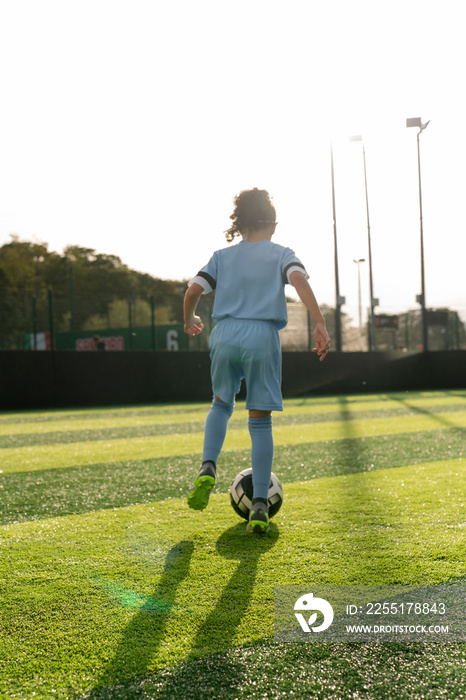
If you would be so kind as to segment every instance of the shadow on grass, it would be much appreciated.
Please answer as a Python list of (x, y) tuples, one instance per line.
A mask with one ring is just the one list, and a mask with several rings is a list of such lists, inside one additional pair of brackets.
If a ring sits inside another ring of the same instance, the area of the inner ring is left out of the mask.
[(462, 430), (452, 422), (447, 419), (443, 414), (441, 415), (435, 412), (435, 406), (433, 406), (431, 410), (414, 405), (407, 399), (403, 399), (398, 396), (392, 396), (392, 400), (397, 402), (405, 409), (419, 414), (422, 416), (427, 416), (433, 419), (440, 424), (439, 426), (440, 430), (445, 428), (449, 429)]
[(353, 422), (355, 419), (354, 415), (351, 411), (351, 404), (346, 397), (338, 397), (339, 407), (339, 417), (342, 428), (342, 439), (337, 441), (336, 446), (341, 456), (341, 463), (345, 468), (342, 473), (353, 473), (366, 470), (362, 467), (365, 460), (367, 464), (367, 453), (365, 441), (358, 438), (355, 431)]
[(238, 566), (225, 587), (214, 609), (208, 616), (198, 631), (190, 653), (190, 657), (204, 655), (207, 649), (211, 651), (217, 651), (221, 648), (225, 649), (229, 647), (233, 639), (252, 598), (260, 557), (276, 544), (279, 534), (278, 529), (272, 521), (268, 532), (264, 536), (247, 533), (245, 529), (245, 523), (240, 523), (230, 528), (217, 540), (216, 549), (221, 556), (231, 560), (239, 561)]
[[(238, 562), (238, 566), (225, 586), (215, 606), (198, 628), (189, 653), (183, 663), (176, 667), (168, 678), (165, 674), (160, 682), (152, 675), (147, 676), (147, 670), (150, 662), (165, 642), (165, 627), (172, 608), (177, 588), (188, 574), (193, 545), (191, 541), (183, 541), (173, 547), (168, 554), (162, 578), (150, 601), (140, 609), (125, 630), (114, 657), (96, 686), (84, 697), (90, 700), (148, 697), (146, 691), (154, 689), (159, 697), (183, 697), (183, 688), (189, 688), (192, 681), (190, 670), (194, 661), (198, 661), (197, 667), (202, 666), (203, 659), (234, 647), (234, 638), (252, 599), (260, 558), (276, 544), (279, 534), (277, 527), (272, 522), (268, 533), (262, 536), (246, 533), (244, 521), (225, 531), (217, 540), (216, 551), (221, 556)], [(217, 693), (220, 687), (224, 699), (237, 696), (237, 687), (241, 680), (243, 663), (225, 657), (220, 676), (210, 679)], [(204, 697), (209, 697), (209, 678), (211, 661), (206, 660)], [(193, 597), (203, 597), (203, 590), (192, 592)], [(250, 631), (261, 637), (261, 627)]]
[[(400, 543), (408, 527), (406, 511), (412, 511), (409, 522), (418, 521), (416, 536), (425, 539), (431, 538), (435, 531), (429, 532), (427, 527), (436, 528), (433, 524), (423, 526), (422, 517), (406, 496), (400, 495), (380, 482), (362, 477), (350, 482), (346, 480), (336, 481), (339, 488), (333, 511), (334, 528), (338, 535), (334, 540), (334, 548), (342, 546), (346, 558), (344, 583), (353, 584), (403, 584), (416, 579), (422, 572), (422, 562), (410, 553), (416, 549), (400, 550)], [(439, 425), (438, 430), (429, 432), (419, 431), (419, 436), (410, 433), (407, 443), (404, 435), (385, 435), (386, 452), (385, 469), (419, 463), (420, 459), (412, 459), (412, 444), (415, 440), (426, 443), (420, 458), (431, 460), (452, 458), (453, 454), (461, 454), (461, 437), (464, 433), (464, 428), (456, 428), (448, 419), (423, 408), (411, 405), (408, 400), (392, 396), (390, 400), (396, 400), (405, 408), (433, 418)], [(339, 397), (344, 440), (338, 441), (338, 449), (345, 450), (348, 461), (348, 472), (355, 471), (361, 473), (373, 470), (376, 459), (370, 446), (375, 444), (370, 440), (355, 440), (350, 414), (344, 398)], [(443, 433), (447, 433), (447, 441), (459, 439), (458, 452), (447, 453), (450, 445), (438, 452), (432, 436), (437, 440)], [(396, 515), (400, 508), (400, 518)], [(389, 481), (392, 489), (394, 482)], [(429, 453), (429, 446), (434, 449)]]
[[(358, 492), (347, 493), (347, 481), (341, 481), (339, 502), (335, 510), (335, 526), (340, 532), (338, 539), (343, 544), (349, 560), (346, 568), (350, 570), (354, 580), (347, 580), (345, 575), (345, 583), (365, 583), (374, 579), (380, 583), (384, 582), (386, 575), (386, 561), (380, 555), (386, 544), (387, 534), (373, 514), (371, 506), (374, 495), (366, 479), (359, 479)], [(344, 439), (338, 442), (338, 446), (342, 453), (342, 457), (347, 459), (348, 473), (361, 472), (369, 469), (370, 456), (364, 440), (355, 439), (351, 414), (346, 397), (339, 397), (339, 406)]]
[[(234, 644), (234, 638), (251, 602), (257, 573), (261, 556), (272, 548), (278, 540), (279, 530), (272, 521), (269, 530), (264, 536), (247, 533), (245, 529), (245, 523), (240, 523), (224, 532), (216, 542), (216, 550), (222, 556), (239, 562), (238, 566), (225, 587), (215, 607), (209, 614), (198, 630), (188, 657), (171, 675), (163, 688), (159, 688), (157, 697), (164, 698), (182, 697), (183, 688), (188, 688), (192, 682), (191, 670), (193, 661), (198, 659), (197, 668), (202, 667), (203, 662), (200, 658), (230, 649)], [(225, 655), (221, 668), (221, 672), (212, 677), (210, 665), (213, 661), (208, 658), (204, 671), (204, 697), (210, 697), (209, 686), (212, 686), (212, 692), (221, 693), (221, 698), (233, 698), (238, 696), (238, 687), (241, 683), (243, 663)], [(254, 624), (260, 626), (250, 631), (261, 637), (260, 616), (258, 621), (255, 617)]]
[(130, 697), (121, 685), (121, 694), (118, 688), (112, 688), (117, 683), (126, 682), (135, 677), (144, 675), (150, 660), (157, 652), (163, 642), (166, 624), (172, 610), (178, 587), (188, 574), (194, 545), (192, 541), (184, 540), (173, 546), (168, 552), (160, 581), (153, 595), (138, 611), (124, 631), (119, 645), (114, 656), (97, 685), (85, 697), (90, 700), (107, 698)]

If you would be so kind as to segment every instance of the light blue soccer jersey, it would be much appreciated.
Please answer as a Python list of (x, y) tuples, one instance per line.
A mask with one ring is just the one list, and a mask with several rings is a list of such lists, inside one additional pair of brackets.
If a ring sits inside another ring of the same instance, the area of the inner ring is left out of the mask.
[(284, 288), (286, 283), (291, 283), (290, 274), (297, 269), (309, 277), (303, 265), (292, 250), (267, 240), (263, 241), (249, 242), (244, 240), (234, 246), (216, 251), (209, 261), (189, 283), (197, 282), (207, 294), (215, 289), (216, 293), (212, 318), (216, 323), (227, 318), (274, 321), (279, 330), (287, 325), (287, 309)]

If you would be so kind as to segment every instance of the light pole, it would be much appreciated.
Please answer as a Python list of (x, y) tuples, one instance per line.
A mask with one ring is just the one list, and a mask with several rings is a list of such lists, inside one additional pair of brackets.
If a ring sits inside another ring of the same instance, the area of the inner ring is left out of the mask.
[[(363, 155), (364, 177), (365, 190), (366, 212), (367, 225), (368, 245), (369, 280), (370, 292), (370, 306), (369, 329), (369, 351), (375, 350), (375, 316), (374, 311), (375, 307), (379, 305), (379, 298), (374, 298), (373, 289), (373, 272), (372, 263), (371, 240), (368, 193), (365, 148), (363, 143), (362, 151)], [(363, 141), (361, 134), (350, 137), (350, 141)]]
[(341, 306), (346, 303), (345, 297), (340, 296), (339, 281), (338, 256), (337, 243), (336, 213), (335, 196), (334, 170), (333, 149), (333, 144), (331, 147), (331, 172), (332, 194), (333, 224), (334, 246), (334, 257), (335, 291), (336, 300), (335, 313), (335, 338), (337, 351), (342, 351), (342, 335), (341, 312)]
[(426, 306), (425, 279), (424, 251), (423, 228), (422, 200), (421, 179), (420, 146), (419, 137), (423, 130), (427, 127), (430, 122), (422, 123), (421, 118), (409, 118), (405, 121), (408, 128), (415, 127), (419, 128), (417, 135), (418, 172), (419, 188), (420, 227), (420, 244), (421, 266), (421, 294), (416, 297), (416, 301), (421, 304), (422, 330), (422, 342), (423, 350), (427, 352), (428, 346), (427, 311)]
[(360, 265), (365, 262), (365, 259), (360, 258), (352, 261), (357, 265), (358, 271), (358, 309), (359, 331), (359, 341), (360, 349), (362, 349), (362, 312), (361, 289)]

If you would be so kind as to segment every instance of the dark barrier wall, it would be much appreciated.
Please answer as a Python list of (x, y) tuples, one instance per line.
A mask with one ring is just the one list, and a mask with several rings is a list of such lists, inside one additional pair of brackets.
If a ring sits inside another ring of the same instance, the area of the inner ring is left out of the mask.
[[(0, 356), (0, 408), (4, 410), (54, 407), (129, 404), (160, 402), (209, 401), (211, 397), (209, 355), (204, 352), (65, 352), (1, 351)], [(322, 364), (313, 353), (292, 352), (283, 354), (283, 393), (285, 397), (301, 395), (466, 388), (466, 351), (416, 353), (330, 353)], [(244, 396), (244, 388), (239, 396)]]

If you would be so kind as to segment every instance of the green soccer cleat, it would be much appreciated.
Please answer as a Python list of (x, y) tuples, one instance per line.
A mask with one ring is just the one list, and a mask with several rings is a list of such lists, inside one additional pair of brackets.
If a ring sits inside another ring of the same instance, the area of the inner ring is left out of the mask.
[(250, 512), (248, 525), (246, 529), (250, 532), (264, 533), (268, 530), (269, 526), (268, 506), (262, 501), (257, 501), (253, 506)]
[(195, 487), (188, 497), (187, 501), (189, 507), (195, 510), (203, 510), (208, 504), (210, 494), (214, 487), (215, 483), (216, 470), (214, 465), (210, 462), (203, 464), (195, 481)]

